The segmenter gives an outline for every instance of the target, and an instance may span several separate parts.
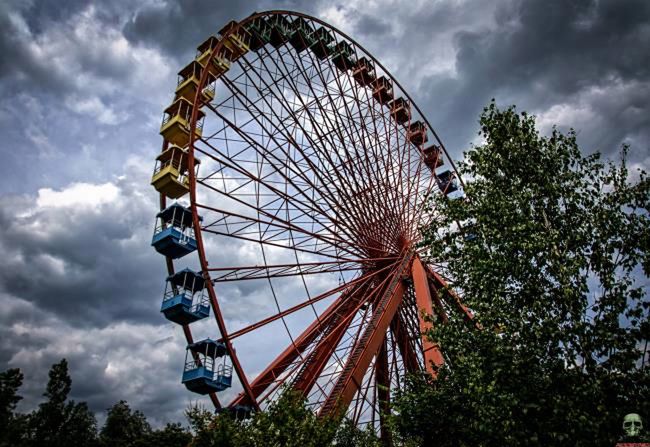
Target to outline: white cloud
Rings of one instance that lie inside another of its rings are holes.
[[[109,125],[115,125],[125,122],[129,117],[128,112],[124,112],[118,113],[110,107],[105,105],[99,97],[87,97],[83,98],[77,96],[65,98],[65,105],[75,112],[81,114],[86,114],[96,119],[99,123]]]
[[[77,207],[78,206],[95,208],[102,205],[115,201],[120,193],[119,189],[113,183],[107,183],[96,185],[85,183],[75,183],[63,189],[58,191],[48,188],[39,189],[36,204],[38,207],[45,208]]]

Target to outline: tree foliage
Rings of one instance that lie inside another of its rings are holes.
[[[88,408],[86,403],[78,403],[67,400],[71,389],[71,379],[68,373],[68,362],[64,359],[52,366],[49,375],[49,379],[44,396],[47,400],[39,405],[38,410],[29,415],[29,430],[26,434],[26,444],[35,446],[62,447],[73,445],[85,446],[94,444],[96,437],[96,420],[94,415]]]
[[[106,421],[100,432],[100,440],[102,445],[120,447],[129,447],[134,446],[137,441],[147,437],[151,434],[151,427],[143,413],[139,411],[132,411],[130,407],[126,401],[122,400],[108,409]]]
[[[376,435],[370,430],[361,430],[345,419],[341,425],[337,419],[320,418],[307,406],[303,395],[286,389],[279,399],[272,403],[265,411],[253,413],[251,419],[241,420],[230,413],[224,412],[216,416],[201,408],[194,407],[187,413],[195,435],[191,447],[246,447],[279,446],[314,447],[335,445],[344,446],[375,447],[379,445]]]
[[[480,120],[483,144],[470,150],[458,169],[467,181],[464,199],[434,198],[432,204],[442,217],[428,229],[425,243],[433,260],[444,264],[455,288],[475,314],[473,325],[457,317],[444,326],[435,321],[431,337],[444,346],[447,362],[435,383],[420,377],[411,378],[405,392],[397,399],[395,425],[402,440],[413,439],[424,445],[549,445],[613,445],[620,434],[622,417],[631,410],[650,417],[650,379],[645,363],[648,334],[648,299],[643,285],[650,273],[650,223],[649,219],[650,183],[644,172],[629,173],[624,160],[628,149],[623,147],[621,164],[603,163],[598,154],[582,156],[573,131],[564,134],[554,128],[549,137],[538,134],[533,117],[510,108],[500,111],[493,102],[483,113]]]
[[[20,399],[17,393],[22,383],[22,374],[16,369],[0,373],[0,398],[3,429],[0,433],[0,447],[70,446],[87,447],[214,447],[299,446],[312,447],[335,445],[343,447],[348,446],[371,447],[379,446],[377,438],[372,430],[361,430],[346,420],[341,425],[339,420],[317,417],[300,394],[288,390],[263,412],[255,412],[246,421],[226,411],[217,415],[199,406],[191,407],[186,413],[192,431],[178,423],[168,423],[161,429],[153,430],[142,411],[133,410],[124,399],[110,407],[104,424],[98,434],[95,418],[85,403],[77,403],[68,400],[72,382],[68,372],[67,362],[63,360],[51,367],[43,402],[37,410],[27,415],[14,414],[16,404]]]
[[[22,384],[23,376],[19,369],[10,369],[0,373],[0,446],[8,446],[15,445],[20,439],[21,434],[24,430],[25,419],[19,415],[15,414],[16,405],[23,398],[18,395],[18,390]]]

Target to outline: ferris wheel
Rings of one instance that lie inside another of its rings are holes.
[[[411,98],[383,66],[350,37],[315,17],[288,11],[268,11],[228,24],[198,47],[196,58],[180,71],[174,101],[165,111],[161,131],[164,141],[151,181],[161,197],[152,244],[166,259],[169,276],[161,310],[167,319],[181,326],[188,343],[182,381],[189,390],[209,396],[216,407],[244,414],[264,408],[288,387],[303,393],[312,409],[322,415],[346,415],[359,424],[369,423],[383,431],[383,418],[389,406],[391,390],[401,385],[404,374],[422,372],[434,374],[445,359],[439,346],[422,335],[436,322],[445,322],[452,314],[471,319],[470,313],[448,288],[439,270],[420,254],[421,229],[438,216],[427,206],[430,195],[442,194],[453,200],[462,197],[460,179],[439,138]]]

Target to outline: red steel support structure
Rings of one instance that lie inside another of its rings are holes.
[[[440,188],[440,166],[456,171],[441,141],[414,101],[382,65],[350,37],[317,18],[287,11],[268,11],[229,24],[199,48],[194,70],[200,72],[190,116],[165,118],[180,123],[176,133],[163,135],[182,147],[186,134],[187,182],[198,255],[218,333],[210,336],[225,344],[234,369],[236,396],[227,406],[247,406],[254,410],[265,408],[288,385],[303,393],[314,410],[324,416],[348,416],[359,424],[373,424],[388,446],[391,437],[385,423],[392,393],[407,373],[422,372],[434,375],[443,364],[443,348],[427,337],[433,321],[473,317],[420,247],[421,231],[437,218],[437,210],[426,207],[432,194],[450,195],[448,186]],[[185,266],[185,258],[167,261],[169,274]],[[188,343],[193,339],[191,324],[183,327]],[[214,392],[211,397],[216,407],[221,405]],[[186,93],[190,80],[181,79]],[[167,202],[161,190],[161,210]],[[436,163],[428,159],[435,152]]]

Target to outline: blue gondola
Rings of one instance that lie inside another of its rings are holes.
[[[178,324],[189,324],[209,316],[210,307],[208,298],[205,294],[205,280],[201,274],[187,268],[172,275],[167,278],[165,291],[161,307],[161,311],[167,319]]]
[[[232,367],[226,363],[227,351],[225,344],[208,338],[207,339],[187,345],[185,366],[182,378],[182,383],[184,383],[187,389],[193,392],[204,395],[209,393],[222,391],[230,387],[232,383]],[[222,356],[224,361],[217,364],[217,360]]]
[[[448,170],[446,170],[436,175],[437,184],[439,188],[443,194],[448,195],[458,190],[459,188],[454,173]]]
[[[156,219],[156,224],[152,241],[152,246],[160,253],[173,259],[182,257],[196,250],[197,244],[194,234],[192,219],[192,213],[190,209],[177,203],[174,203],[157,214]],[[198,220],[203,220],[200,216]]]

